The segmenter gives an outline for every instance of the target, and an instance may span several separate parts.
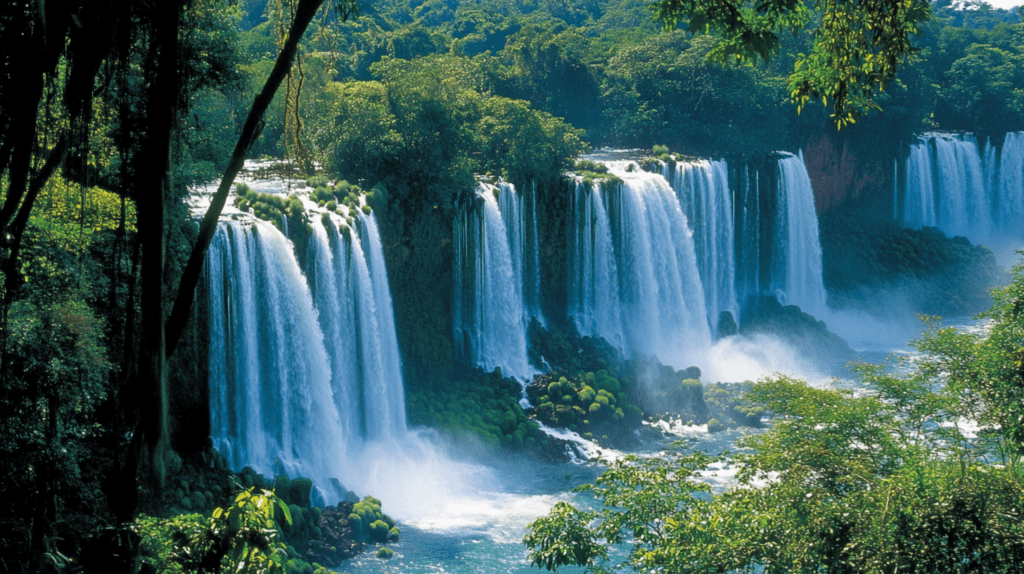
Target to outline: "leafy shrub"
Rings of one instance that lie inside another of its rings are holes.
[[[144,516],[139,518],[132,527],[144,540],[143,550],[149,553],[154,565],[177,564],[186,572],[229,571],[239,573],[251,573],[286,574],[287,547],[278,537],[277,521],[291,526],[292,520],[288,506],[272,492],[252,488],[238,493],[229,509],[217,508],[209,519],[194,514],[169,520],[161,520]]]
[[[305,183],[307,187],[315,188],[319,188],[325,186],[328,182],[327,177],[322,175],[318,175],[307,179]]]
[[[589,160],[582,159],[576,162],[575,169],[578,172],[588,172],[598,174],[603,174],[607,173],[609,169],[606,165]]]

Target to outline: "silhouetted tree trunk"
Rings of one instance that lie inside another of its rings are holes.
[[[254,101],[220,184],[201,223],[197,241],[191,252],[181,279],[173,308],[167,324],[166,338],[168,355],[173,352],[187,323],[206,253],[215,232],[218,220],[226,202],[233,181],[242,168],[248,152],[259,135],[263,116],[283,80],[289,75],[301,37],[325,0],[300,0],[296,9],[292,25],[286,41],[262,90]],[[348,16],[343,11],[343,18]]]

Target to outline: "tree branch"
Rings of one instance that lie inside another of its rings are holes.
[[[218,220],[226,202],[233,181],[242,168],[247,154],[259,134],[258,127],[265,112],[283,80],[290,71],[300,39],[324,0],[300,0],[291,28],[273,69],[268,77],[262,90],[255,99],[222,180],[200,225],[198,238],[185,267],[172,310],[165,327],[167,356],[172,354],[187,323],[195,295],[195,289],[202,270],[206,253],[215,232]]]

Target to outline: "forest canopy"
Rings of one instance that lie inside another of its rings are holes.
[[[1018,14],[977,5],[900,0],[741,3],[725,0],[656,2],[636,0],[524,0],[496,3],[479,0],[384,0],[376,2],[305,0],[21,1],[0,7],[0,331],[0,453],[0,516],[2,571],[23,571],[45,556],[82,554],[83,538],[104,526],[125,523],[156,502],[171,449],[205,449],[208,430],[198,416],[172,429],[171,393],[202,392],[204,382],[173,387],[170,378],[188,375],[195,290],[215,225],[245,159],[280,158],[302,176],[361,190],[380,221],[392,282],[405,366],[421,394],[452,379],[453,350],[450,335],[452,217],[460,197],[471,194],[479,176],[546,190],[545,234],[565,229],[564,174],[587,149],[600,146],[663,148],[694,156],[762,160],[778,149],[797,149],[818,135],[859,118],[852,140],[883,142],[872,151],[887,153],[923,130],[972,130],[981,139],[1024,128],[1024,29]],[[192,186],[219,182],[212,208],[198,226],[187,202]],[[516,407],[496,399],[516,427]],[[566,267],[552,250],[549,268]]]

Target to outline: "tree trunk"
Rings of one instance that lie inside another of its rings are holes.
[[[215,232],[218,220],[226,202],[233,181],[242,168],[246,155],[258,136],[262,118],[280,85],[290,72],[300,39],[324,0],[300,0],[286,41],[262,90],[254,101],[222,180],[200,225],[198,238],[185,267],[171,314],[166,329],[167,355],[172,354],[187,324],[206,253]]]
[[[127,498],[116,510],[119,521],[126,522],[133,518],[138,506],[138,481],[140,472],[145,472],[148,478],[156,480],[154,486],[159,488],[162,477],[162,452],[166,437],[166,387],[163,296],[165,250],[165,204],[171,188],[171,155],[173,131],[177,121],[179,82],[177,39],[183,3],[176,0],[154,3],[151,14],[152,47],[156,55],[156,65],[152,81],[147,91],[145,134],[137,156],[134,184],[138,213],[138,232],[142,247],[141,288],[142,331],[139,345],[138,398],[137,419],[121,481],[122,491]]]

